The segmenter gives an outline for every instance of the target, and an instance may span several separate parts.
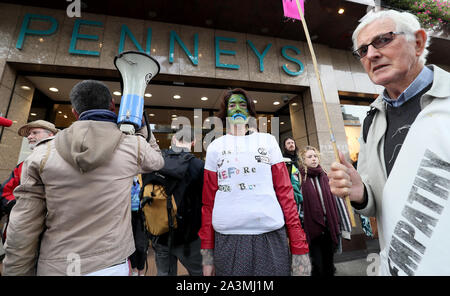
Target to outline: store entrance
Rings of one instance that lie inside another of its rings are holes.
[[[220,96],[223,91],[232,87],[224,86],[212,86],[198,84],[194,85],[185,85],[183,83],[151,82],[147,87],[144,99],[145,109],[148,115],[152,130],[161,149],[166,149],[170,148],[172,136],[183,124],[189,123],[196,132],[196,141],[201,141],[203,145],[193,153],[198,157],[204,159],[206,154],[207,143],[203,141],[206,135],[214,130],[215,126],[210,121],[220,108]],[[69,97],[70,91],[76,83],[88,78],[70,78],[35,75],[24,75],[22,81],[26,81],[19,86],[24,90],[34,91],[28,122],[41,119],[54,123],[57,128],[62,129],[67,128],[76,120],[71,111],[71,106]],[[289,134],[291,127],[286,113],[290,100],[299,94],[292,92],[286,92],[251,89],[246,88],[254,101],[258,117],[259,129],[268,133],[275,132],[279,140],[280,132],[284,135]],[[121,89],[120,82],[109,79],[98,79],[107,85],[110,90],[116,104],[116,112],[118,112],[121,99]],[[22,161],[31,153],[24,138],[18,162]]]

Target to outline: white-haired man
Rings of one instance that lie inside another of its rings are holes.
[[[450,237],[447,230],[450,225],[450,207],[448,200],[450,189],[450,74],[436,66],[425,66],[428,42],[426,33],[421,27],[416,17],[408,13],[388,10],[378,12],[367,16],[353,33],[354,53],[360,60],[373,83],[386,87],[384,91],[371,105],[372,110],[364,121],[357,171],[340,154],[342,164],[333,163],[329,174],[331,191],[338,196],[349,196],[353,206],[360,214],[377,217],[380,241],[380,274],[385,275],[450,275],[450,264],[445,263],[450,257]]]

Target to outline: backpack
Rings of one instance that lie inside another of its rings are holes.
[[[165,162],[164,166],[161,170],[146,174],[142,174],[142,188],[140,193],[141,207],[145,217],[145,225],[149,234],[153,236],[159,236],[168,232],[171,232],[178,227],[177,219],[177,215],[181,201],[175,197],[174,192],[177,186],[185,177],[191,159],[194,155],[187,153],[178,154],[170,150],[163,150],[162,154]]]
[[[372,106],[368,112],[367,110],[367,114],[363,122],[363,139],[365,143],[367,142],[367,138],[368,132],[372,123],[374,117],[377,111],[377,109],[373,107]]]
[[[177,181],[172,180],[157,172],[153,172],[144,177],[140,176],[140,183],[144,185],[142,190],[140,192],[140,196],[141,208],[145,218],[145,227],[148,233],[155,236],[163,234],[169,231],[169,227],[177,228],[176,217],[177,207],[172,193]]]

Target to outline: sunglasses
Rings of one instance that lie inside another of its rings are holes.
[[[374,48],[379,49],[384,47],[387,45],[395,39],[395,35],[404,34],[404,32],[387,32],[389,33],[382,34],[376,37],[375,38],[372,42],[366,45],[362,45],[361,47],[354,51],[353,50],[353,54],[356,58],[360,59],[366,56],[368,52],[368,48],[371,44]]]

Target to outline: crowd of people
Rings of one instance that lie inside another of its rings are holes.
[[[434,65],[425,66],[428,42],[427,34],[413,15],[390,10],[373,13],[363,19],[353,34],[354,53],[373,82],[384,87],[384,91],[373,103],[363,126],[357,168],[349,163],[341,152],[339,162],[334,162],[328,173],[321,165],[320,151],[314,146],[297,147],[294,137],[284,139],[281,150],[274,136],[249,127],[249,120],[257,116],[253,100],[246,90],[238,88],[222,92],[218,116],[227,127],[227,134],[214,140],[207,148],[205,161],[195,158],[190,151],[196,143],[192,133],[179,133],[173,137],[170,149],[161,151],[152,133],[144,126],[133,135],[124,134],[118,129],[114,102],[108,89],[102,82],[87,80],[76,84],[69,95],[76,120],[70,127],[60,131],[51,123],[41,120],[28,123],[19,129],[19,135],[27,137],[33,153],[15,168],[1,188],[1,210],[7,217],[7,226],[2,236],[4,243],[3,275],[144,275],[149,243],[154,251],[158,276],[176,275],[178,259],[193,276],[289,276],[330,276],[335,275],[334,256],[346,227],[338,197],[348,197],[358,214],[377,217],[381,251],[380,275],[450,275],[450,264],[442,264],[450,255],[447,227],[450,223],[450,214],[446,203],[450,190],[450,133],[450,74]],[[165,234],[148,234],[141,196],[150,174],[157,173],[174,178],[181,167],[185,168],[170,192],[167,203],[169,208],[172,193],[177,211],[175,222]]]

